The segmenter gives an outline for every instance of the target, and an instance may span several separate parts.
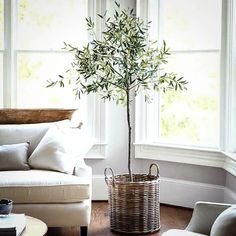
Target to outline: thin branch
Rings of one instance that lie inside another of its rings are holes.
[[[143,83],[139,82],[138,83],[134,85],[129,88],[130,90],[136,87],[137,87],[137,86],[142,84]],[[142,82],[145,81],[150,78],[150,76],[146,76],[142,81]],[[150,83],[152,82],[148,82],[148,84]],[[154,74],[154,73],[153,72],[153,74]]]
[[[123,87],[108,80],[106,80],[108,84],[109,83],[112,85],[125,91],[127,91],[127,90],[123,88]],[[95,74],[101,78],[99,79],[105,79],[104,76],[103,76],[97,74]]]
[[[109,64],[112,69],[113,71],[114,69],[114,72],[122,78],[123,78],[123,74],[122,76],[114,67],[110,65],[110,62]]]
[[[115,86],[116,87],[117,87],[125,91],[127,91],[127,90],[120,86],[110,81],[107,82]]]

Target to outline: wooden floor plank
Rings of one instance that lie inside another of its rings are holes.
[[[190,219],[192,214],[192,210],[188,209],[171,206],[165,205],[161,205],[161,229],[159,232],[152,234],[147,235],[154,236],[160,236],[166,231],[173,228],[184,229],[188,223]],[[111,236],[120,235],[111,232],[109,227],[108,202],[93,202],[92,207],[92,214],[91,223],[89,229],[89,236]],[[72,227],[70,228],[50,228],[46,236],[79,236],[79,227]]]

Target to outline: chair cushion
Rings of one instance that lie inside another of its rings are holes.
[[[212,227],[210,235],[213,236],[236,236],[236,205],[234,205],[221,213],[217,218],[214,223]]]
[[[207,236],[204,234],[200,234],[184,230],[172,229],[174,230],[169,230],[163,234],[161,235],[164,236]]]
[[[0,145],[0,170],[27,170],[29,169],[28,160],[28,153],[29,143],[20,143],[18,144],[4,145]]]
[[[90,198],[90,184],[91,180],[87,178],[50,171],[42,170],[30,170],[26,171],[0,171],[0,199],[5,198],[12,199],[14,203],[70,203],[79,202]]]

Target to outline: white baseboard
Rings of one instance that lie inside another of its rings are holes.
[[[160,202],[163,203],[179,206],[193,208],[194,204],[198,201],[205,201],[222,202],[224,198],[224,188],[223,186],[208,184],[189,181],[179,180],[180,179],[161,178],[160,193]]]
[[[92,186],[92,200],[108,200],[108,191],[107,186],[105,182],[105,179],[103,175],[93,175]]]
[[[236,203],[236,193],[229,189],[222,186],[189,181],[167,178],[161,178],[160,191],[160,202],[163,203],[179,206],[188,207],[192,208],[196,201],[206,201],[221,202]],[[93,195],[92,200],[108,200],[108,193],[106,184],[104,180],[104,176],[100,175],[93,175]]]

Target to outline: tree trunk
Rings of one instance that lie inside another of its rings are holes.
[[[131,161],[131,155],[132,141],[131,143],[132,135],[132,131],[130,117],[130,95],[128,90],[127,92],[127,102],[126,106],[127,110],[127,116],[128,132],[128,166],[129,178],[132,183],[133,179],[132,174]]]

